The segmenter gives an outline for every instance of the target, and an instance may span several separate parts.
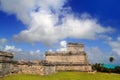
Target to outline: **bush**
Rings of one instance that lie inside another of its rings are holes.
[[[96,63],[97,64],[93,64],[92,67],[93,70],[98,70],[96,71],[100,72],[113,73],[120,73],[120,66],[116,66],[115,68],[108,68],[104,67],[104,64]]]

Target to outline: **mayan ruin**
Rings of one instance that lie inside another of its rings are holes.
[[[8,74],[10,74],[11,63],[13,60],[13,54],[11,53],[4,52],[0,51],[0,77],[4,76]]]
[[[53,52],[47,51],[45,54],[45,60],[37,61],[13,61],[13,54],[11,53],[0,52],[0,71],[2,74],[0,76],[3,76],[8,74],[17,73],[33,74],[46,75],[47,75],[55,73],[59,71],[75,71],[88,72],[92,71],[92,68],[87,58],[87,56],[84,50],[84,44],[74,43],[68,43],[67,46],[67,51],[59,51]],[[12,61],[12,65],[11,63]]]
[[[45,59],[47,63],[47,65],[51,66],[55,66],[56,71],[67,71],[65,70],[72,71],[91,71],[91,69],[92,71],[91,66],[87,58],[87,56],[85,52],[84,51],[84,46],[83,44],[75,43],[68,43],[67,46],[67,51],[63,51],[59,52],[61,51],[57,52],[46,52],[45,56],[46,55]]]

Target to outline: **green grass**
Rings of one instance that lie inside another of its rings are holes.
[[[107,73],[109,74],[105,73],[97,73],[93,74],[82,72],[58,72],[58,73],[46,76],[35,75],[27,74],[16,74],[5,77],[0,79],[1,80],[120,80],[120,75],[118,74],[114,74],[110,73],[112,74]]]

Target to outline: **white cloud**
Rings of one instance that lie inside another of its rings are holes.
[[[56,49],[56,51],[66,51],[66,48],[61,47],[61,48]]]
[[[120,37],[118,37],[117,40],[120,41]]]
[[[100,51],[99,47],[87,47],[85,50],[88,56],[88,60],[89,59],[91,63],[108,63],[110,55],[111,54],[108,55],[101,50]]]
[[[1,5],[0,3],[0,9],[10,14],[15,14],[19,20],[20,20],[24,23],[28,25],[30,24],[31,20],[31,15],[30,17],[31,12],[40,7],[41,10],[45,10],[44,9],[49,11],[49,7],[50,8],[56,11],[62,8],[62,7],[66,1],[67,0],[56,0],[58,1],[50,0],[18,0],[20,1],[16,0],[9,0],[11,1],[5,0],[0,0]]]
[[[120,54],[120,37],[118,37],[117,40],[113,41],[113,40],[108,42],[108,43],[112,49],[113,52],[118,54],[119,56]]]
[[[5,51],[9,51],[16,52],[22,51],[22,49],[21,48],[17,48],[14,46],[6,45],[4,49]]]
[[[40,53],[40,50],[37,50],[34,52],[39,53]]]
[[[120,64],[120,56],[117,54],[112,52],[108,52],[106,53],[103,51],[98,47],[87,47],[85,50],[87,54],[88,58],[90,61],[90,63],[99,63],[110,64],[109,59],[111,56],[114,57],[114,60],[112,64],[118,64],[116,65]]]
[[[60,44],[62,47],[67,47],[67,43],[64,39],[64,41],[61,41]]]
[[[7,39],[3,38],[0,39],[0,44],[5,44],[7,41]]]
[[[18,52],[14,52],[15,54],[14,55],[14,59],[17,60],[40,60],[44,59],[44,54],[40,53],[42,52],[37,52],[37,50],[33,51],[24,51]]]
[[[6,45],[3,49],[5,50],[3,51],[10,52],[14,53],[14,59],[17,60],[39,60],[44,59],[44,54],[41,53],[39,49],[34,51],[33,50],[31,51],[25,51],[20,48],[16,48],[15,46]]]
[[[112,37],[105,35],[99,35],[98,37],[101,39],[103,39],[108,42],[109,41],[113,40],[112,39]]]
[[[35,53],[32,51],[29,52],[31,56],[32,55]]]
[[[47,50],[50,52],[53,52],[53,50],[51,49]]]
[[[63,40],[64,41],[60,41],[60,46],[57,50],[56,48],[56,51],[66,51],[67,49],[67,41]]]
[[[63,40],[61,41],[60,41],[58,45],[53,49],[49,49],[48,51],[50,52],[61,51],[67,51],[67,41]]]
[[[100,34],[107,33],[105,32],[110,32],[112,29],[109,27],[105,27],[98,23],[96,19],[89,18],[90,15],[86,14],[81,14],[81,17],[76,17],[72,11],[70,13],[70,7],[63,7],[65,4],[67,0],[56,0],[58,1],[50,0],[19,0],[21,1],[15,0],[9,0],[11,1],[5,0],[0,0],[1,4],[1,10],[10,14],[15,14],[19,20],[23,21],[22,22],[28,26],[26,30],[21,31],[21,32],[13,37],[18,41],[22,41],[31,43],[40,42],[41,42],[48,45],[48,44],[52,44],[57,42],[58,41],[69,37],[70,38],[90,39],[94,39]]]

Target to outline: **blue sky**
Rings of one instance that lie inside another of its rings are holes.
[[[118,0],[59,0],[55,2],[54,0],[19,0],[21,1],[15,0],[0,0],[0,50],[7,51],[11,51],[15,53],[15,59],[26,59],[24,58],[31,59],[40,59],[42,55],[43,56],[44,52],[48,50],[52,51],[61,50],[65,50],[67,46],[65,46],[67,42],[75,42],[84,43],[85,45],[85,50],[88,55],[90,62],[93,63],[99,62],[102,63],[108,63],[109,61],[109,57],[111,56],[115,57],[114,65],[115,64],[120,64],[119,60],[120,56],[120,33],[119,35],[120,29],[119,27],[120,23],[120,15],[119,17],[120,12],[119,5],[120,1]]]

